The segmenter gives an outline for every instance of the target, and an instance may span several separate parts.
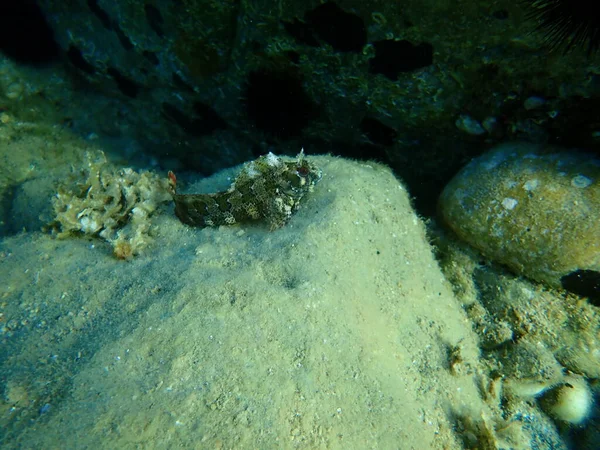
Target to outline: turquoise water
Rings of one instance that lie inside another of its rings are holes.
[[[599,447],[600,350],[599,279],[598,109],[597,19],[588,2],[426,1],[317,2],[196,0],[137,2],[28,0],[0,5],[0,448],[203,448],[594,449]],[[499,145],[534,149],[509,177],[494,163],[452,192],[461,208],[450,213],[440,194],[462,167]],[[218,207],[220,223],[180,222],[172,201],[175,178],[178,194],[221,194],[186,203],[185,218]],[[577,175],[564,166],[541,164],[537,151],[579,158]],[[266,183],[260,175],[265,164],[279,175]],[[302,149],[311,165],[308,171],[294,159]]]

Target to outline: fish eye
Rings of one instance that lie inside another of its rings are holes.
[[[309,168],[306,166],[300,165],[302,166],[297,166],[297,174],[302,177],[306,177],[309,173]]]

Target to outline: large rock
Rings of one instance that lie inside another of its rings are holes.
[[[468,164],[447,186],[440,197],[439,208],[443,219],[461,238],[480,250],[487,257],[506,265],[519,274],[556,287],[564,287],[577,293],[591,297],[595,301],[600,295],[600,161],[585,154],[541,147],[524,143],[510,143],[499,146]]]
[[[463,448],[461,438],[454,430],[459,422],[473,426],[462,433],[469,439],[491,439],[482,429],[492,427],[490,406],[482,400],[478,343],[462,309],[440,271],[425,236],[424,226],[412,209],[408,193],[387,168],[326,157],[310,157],[323,171],[323,178],[286,226],[270,233],[267,225],[197,229],[182,224],[170,213],[157,217],[154,246],[127,263],[113,258],[107,244],[83,238],[56,240],[38,233],[24,233],[5,239],[0,246],[3,307],[6,319],[1,330],[3,389],[0,427],[9,446],[31,448],[221,447],[226,448]],[[214,192],[230,185],[233,170],[203,181],[193,192]]]

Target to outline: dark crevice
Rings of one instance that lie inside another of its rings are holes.
[[[192,136],[200,137],[208,135],[219,129],[223,129],[227,127],[227,123],[221,118],[213,108],[201,102],[194,102],[193,107],[194,113],[188,114],[182,111],[176,107],[166,102],[162,104],[161,111],[164,117],[177,124],[183,131]]]
[[[317,107],[303,89],[301,77],[291,70],[277,71],[258,70],[250,73],[246,85],[244,102],[249,119],[261,130],[277,137],[285,139],[299,135],[305,127],[316,115]]]
[[[151,29],[160,37],[164,37],[163,24],[164,20],[162,15],[158,9],[154,6],[150,4],[146,4],[144,7],[147,21]]]
[[[369,71],[374,74],[381,74],[394,81],[398,79],[398,75],[403,72],[407,72],[415,70],[431,65],[433,62],[433,46],[428,43],[423,43],[415,45],[406,40],[382,40],[373,42],[375,50],[375,57],[369,60]]]
[[[499,20],[506,20],[509,16],[509,14],[507,10],[505,9],[501,9],[494,11],[492,14],[493,17]]]
[[[71,45],[66,53],[68,60],[77,68],[90,75],[96,72],[95,67],[85,60],[80,49],[75,46]]]
[[[305,14],[305,20],[311,27],[318,36],[318,37],[332,46],[336,50],[344,52],[360,52],[367,42],[367,32],[364,22],[359,16],[345,11],[336,4],[331,1],[318,6]]]
[[[208,132],[212,132],[218,129],[223,129],[227,128],[227,124],[218,114],[213,108],[206,104],[198,101],[193,103],[193,110],[195,114],[196,120],[200,120],[204,123],[204,127]]]
[[[311,28],[307,23],[301,21],[297,18],[295,18],[290,22],[283,21],[282,23],[287,33],[294,38],[297,42],[301,44],[305,44],[314,47],[318,47],[320,44],[316,37],[315,37]]]
[[[195,93],[195,92],[194,88],[181,77],[178,73],[174,72],[172,75],[172,79],[173,83],[177,88],[188,92],[189,93]]]
[[[588,297],[591,303],[596,306],[600,307],[600,272],[592,270],[577,270],[561,278],[561,283],[564,289],[571,292],[584,297]]]
[[[160,64],[160,60],[159,59],[155,53],[147,50],[146,50],[142,52],[142,54],[152,65],[156,66]]]
[[[88,7],[101,22],[106,29],[111,30],[112,28],[112,22],[109,15],[99,6],[97,0],[87,0]]]
[[[129,97],[134,98],[139,94],[140,87],[137,83],[121,74],[117,69],[111,67],[107,69],[108,76],[109,74],[115,81],[119,90],[125,95]]]
[[[120,42],[124,49],[128,51],[133,49],[134,45],[133,44],[129,38],[122,30],[118,25],[115,25],[114,29]]]
[[[396,130],[382,123],[376,119],[366,117],[362,120],[360,126],[361,130],[373,144],[385,146],[390,146],[394,145],[397,134]]]
[[[295,64],[299,64],[300,62],[300,54],[297,52],[293,51],[289,50],[291,51],[286,51],[285,54],[291,63]]]
[[[133,49],[134,45],[129,38],[116,22],[111,19],[107,12],[100,7],[97,0],[87,0],[88,7],[101,22],[105,29],[110,30],[114,30],[120,42],[124,49],[128,51]]]
[[[35,1],[31,0],[13,1],[3,0],[0,4],[0,51],[13,60],[20,63],[35,65],[43,65],[57,61],[60,57],[59,47],[41,9],[37,5]]]

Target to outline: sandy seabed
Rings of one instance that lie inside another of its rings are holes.
[[[501,389],[502,369],[515,362],[510,376],[528,380],[525,369],[551,371],[554,362],[530,368],[541,352],[538,348],[521,362],[502,355],[504,342],[491,343],[499,354],[483,359],[474,283],[468,279],[477,266],[456,248],[450,252],[472,262],[462,266],[460,257],[447,264],[454,286],[444,276],[427,237],[425,223],[415,214],[403,184],[384,166],[324,156],[312,156],[323,171],[322,179],[287,225],[272,232],[260,224],[213,228],[191,228],[179,223],[169,204],[154,216],[151,245],[133,260],[116,260],[107,242],[86,236],[58,239],[37,227],[7,234],[0,243],[0,305],[2,309],[0,364],[2,391],[0,402],[0,443],[3,448],[332,448],[355,449],[566,448],[550,419],[540,412],[533,397],[509,411]],[[81,161],[83,150],[71,142],[32,137],[4,144],[5,173],[22,180],[12,206],[13,220],[28,223],[50,216],[51,181],[60,178],[62,160]],[[198,182],[191,190],[209,192],[226,187],[236,172],[229,170]],[[514,284],[524,282],[503,275],[510,306],[536,304]],[[597,348],[598,317],[587,305],[578,311],[591,311],[585,336],[588,347]],[[575,366],[592,379],[600,364],[567,351]],[[60,149],[60,157],[48,161],[49,175],[43,175],[44,145]],[[16,158],[18,146],[42,149],[41,154]],[[18,166],[40,171],[35,177],[19,172]],[[480,284],[490,286],[499,279],[485,281],[480,272]]]

